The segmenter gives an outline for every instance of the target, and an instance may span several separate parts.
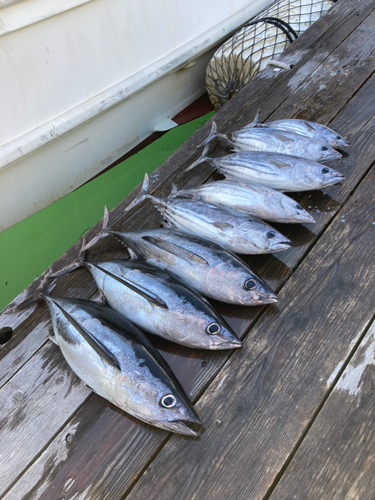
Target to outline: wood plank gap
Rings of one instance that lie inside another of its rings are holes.
[[[268,492],[264,496],[263,500],[268,500],[294,456],[313,424],[342,374],[351,360],[370,327],[375,319],[375,313],[367,327],[366,327],[346,359],[334,380],[332,386],[307,425],[305,431],[297,442],[290,455],[276,477]],[[288,282],[294,275],[294,273],[302,263],[308,253],[310,253],[320,239],[329,229],[332,223],[338,219],[341,211],[345,209],[347,204],[364,179],[375,165],[375,160],[357,183],[353,189],[344,200],[341,206],[333,217],[318,236],[312,247],[306,250],[297,263],[293,268],[293,272],[287,278],[280,288],[285,287]],[[172,433],[169,433],[166,438],[160,445],[144,467],[139,471],[139,475],[128,488],[120,500],[125,500],[141,478],[147,469],[155,459],[162,449],[172,437]],[[220,375],[230,361],[235,352],[229,352],[226,361],[207,383],[196,396],[192,398],[193,403],[195,406],[204,394],[206,390]],[[266,310],[266,306],[264,306],[256,319],[249,327],[242,338],[244,343],[246,338],[262,317]],[[259,365],[255,365],[252,371],[255,372],[259,367]]]
[[[364,80],[364,81],[356,90],[351,96],[351,97],[347,99],[345,103],[341,108],[337,108],[337,112],[335,112],[328,122],[327,126],[332,123],[335,119],[345,107],[361,90],[366,84],[374,75],[375,71],[369,75],[367,79]],[[363,125],[365,126],[370,120],[369,120]]]
[[[74,418],[81,409],[88,404],[94,393],[92,391],[85,400],[75,409],[73,413],[69,415],[68,419],[59,427],[57,431],[50,439],[46,444],[35,456],[12,482],[0,495],[0,500],[6,496],[7,494],[19,480],[27,471],[34,463],[44,452],[56,438],[56,437],[64,428],[68,426],[69,422],[74,419]]]
[[[357,341],[354,345],[352,350],[348,355],[333,381],[332,386],[328,389],[324,398],[312,416],[303,433],[297,441],[289,456],[281,468],[279,472],[275,477],[274,481],[264,496],[262,500],[269,500],[276,487],[289,466],[299,448],[305,439],[310,430],[337,384],[343,373],[355,355],[359,347],[369,330],[373,326],[375,319],[375,312],[373,317],[365,328]]]

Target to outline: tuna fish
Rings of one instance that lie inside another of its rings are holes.
[[[159,198],[150,195],[148,189],[149,181],[146,173],[140,196],[129,205],[128,210],[146,198],[150,199],[158,208],[170,227],[200,237],[205,238],[218,244],[227,250],[241,254],[259,254],[276,252],[289,249],[291,244],[287,238],[270,226],[258,219],[226,209],[220,208],[204,202],[200,202],[183,199]]]
[[[126,412],[147,423],[169,431],[190,436],[197,436],[196,432],[186,424],[200,424],[197,414],[181,386],[162,357],[141,331],[120,315],[106,306],[100,306],[87,300],[69,299],[43,295],[51,313],[54,336],[49,338],[57,344],[70,367],[85,384],[99,395]]]
[[[345,148],[349,146],[349,144],[343,137],[333,130],[323,125],[310,121],[298,119],[286,119],[273,121],[262,124],[258,123],[259,117],[259,110],[255,119],[256,120],[244,128],[251,128],[255,126],[282,130],[295,133],[316,140],[333,148]]]
[[[56,277],[67,273],[78,267],[82,266],[88,269],[92,275],[107,304],[130,321],[146,331],[176,343],[192,348],[219,350],[241,347],[241,342],[224,320],[204,298],[196,292],[175,279],[166,272],[138,261],[130,260],[123,260],[94,263],[86,262],[83,258],[79,258],[76,262],[51,276]]]
[[[258,184],[274,189],[286,192],[305,191],[320,189],[330,186],[343,181],[345,177],[340,172],[328,167],[312,161],[288,155],[268,152],[240,152],[221,157],[211,158],[206,156],[208,147],[206,146],[200,158],[185,170],[189,170],[206,160],[211,166],[217,169],[229,179],[242,182]]]
[[[201,145],[205,145],[215,138],[223,139],[232,145],[235,151],[257,151],[278,153],[285,154],[308,159],[315,161],[327,161],[339,159],[342,155],[334,149],[327,146],[318,141],[292,132],[277,129],[265,128],[261,128],[249,126],[226,135],[217,132],[217,127],[215,122],[213,122],[211,132],[209,136]]]
[[[132,259],[137,258],[160,269],[166,270],[203,295],[226,303],[249,306],[273,303],[277,302],[277,297],[263,280],[255,274],[249,266],[233,253],[205,239],[200,238],[178,231],[161,228],[133,232],[115,231],[110,229],[108,209],[105,209],[102,231],[86,245],[85,249],[91,248],[101,239],[111,234],[120,240],[127,248]]]
[[[178,191],[177,196],[182,197],[186,197],[206,202],[218,206],[226,207],[251,216],[255,216],[261,219],[281,223],[315,223],[315,219],[294,200],[278,191],[262,185],[242,182],[236,182],[228,180],[223,180],[216,182],[211,182],[194,189]]]

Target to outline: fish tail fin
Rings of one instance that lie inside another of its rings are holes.
[[[32,296],[25,299],[19,302],[17,298],[4,310],[4,314],[11,314],[15,312],[19,312],[20,308],[24,309],[38,302],[51,292],[54,287],[56,283],[54,281],[48,285],[48,281],[53,278],[51,271],[51,266],[43,274],[40,282],[34,292],[32,292]]]
[[[86,241],[84,237],[83,238],[82,245],[77,259],[72,263],[67,266],[66,266],[59,271],[55,273],[51,273],[50,272],[49,277],[54,278],[56,278],[67,274],[81,267],[85,267],[86,247]]]
[[[149,177],[147,173],[145,173],[145,175],[143,183],[141,188],[141,192],[139,194],[133,201],[125,210],[125,214],[127,212],[150,196],[149,193]]]
[[[207,139],[202,142],[198,147],[204,146],[216,138],[220,138],[226,140],[227,140],[227,136],[224,134],[218,133],[217,128],[216,122],[214,121],[213,120],[210,133]]]
[[[202,153],[200,157],[193,163],[187,168],[185,169],[185,173],[186,172],[192,169],[199,164],[205,161],[211,162],[210,161],[211,159],[207,157],[207,155],[209,148],[209,144],[206,144]]]
[[[244,127],[245,128],[252,128],[257,126],[261,126],[263,125],[259,124],[260,114],[260,110],[259,108],[253,121],[254,122],[252,122]]]
[[[111,234],[111,228],[109,216],[109,211],[106,205],[104,208],[104,214],[102,228],[100,232],[91,240],[87,243],[81,248],[81,253],[91,248],[101,240],[105,238]]]

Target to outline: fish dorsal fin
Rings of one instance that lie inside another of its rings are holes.
[[[207,261],[203,258],[191,251],[184,248],[177,244],[164,240],[165,239],[149,236],[142,236],[142,239],[155,246],[165,251],[183,259],[190,263],[194,262],[205,265],[209,265]]]
[[[289,165],[288,164],[276,159],[271,159],[270,162],[271,163],[278,167],[282,168],[289,167],[291,166]]]
[[[234,227],[230,224],[225,222],[215,222],[211,224],[215,227],[223,230],[224,229],[232,228]]]
[[[130,281],[118,276],[103,268],[96,264],[90,264],[97,268],[107,275],[119,282],[147,300],[151,305],[155,305],[163,308],[168,309],[168,306],[161,298],[137,284],[135,284]]]
[[[284,142],[294,142],[294,140],[290,138],[285,136],[285,135],[278,133],[273,134],[279,139]]]
[[[117,369],[121,371],[120,363],[114,354],[97,339],[58,304],[55,301],[54,303],[60,310],[70,324],[72,324],[90,346],[98,355],[101,358],[105,360],[108,364]]]

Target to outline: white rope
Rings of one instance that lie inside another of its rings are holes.
[[[265,65],[268,66],[274,66],[283,69],[287,71],[291,69],[291,67],[287,64],[283,62],[275,60],[271,60]]]

